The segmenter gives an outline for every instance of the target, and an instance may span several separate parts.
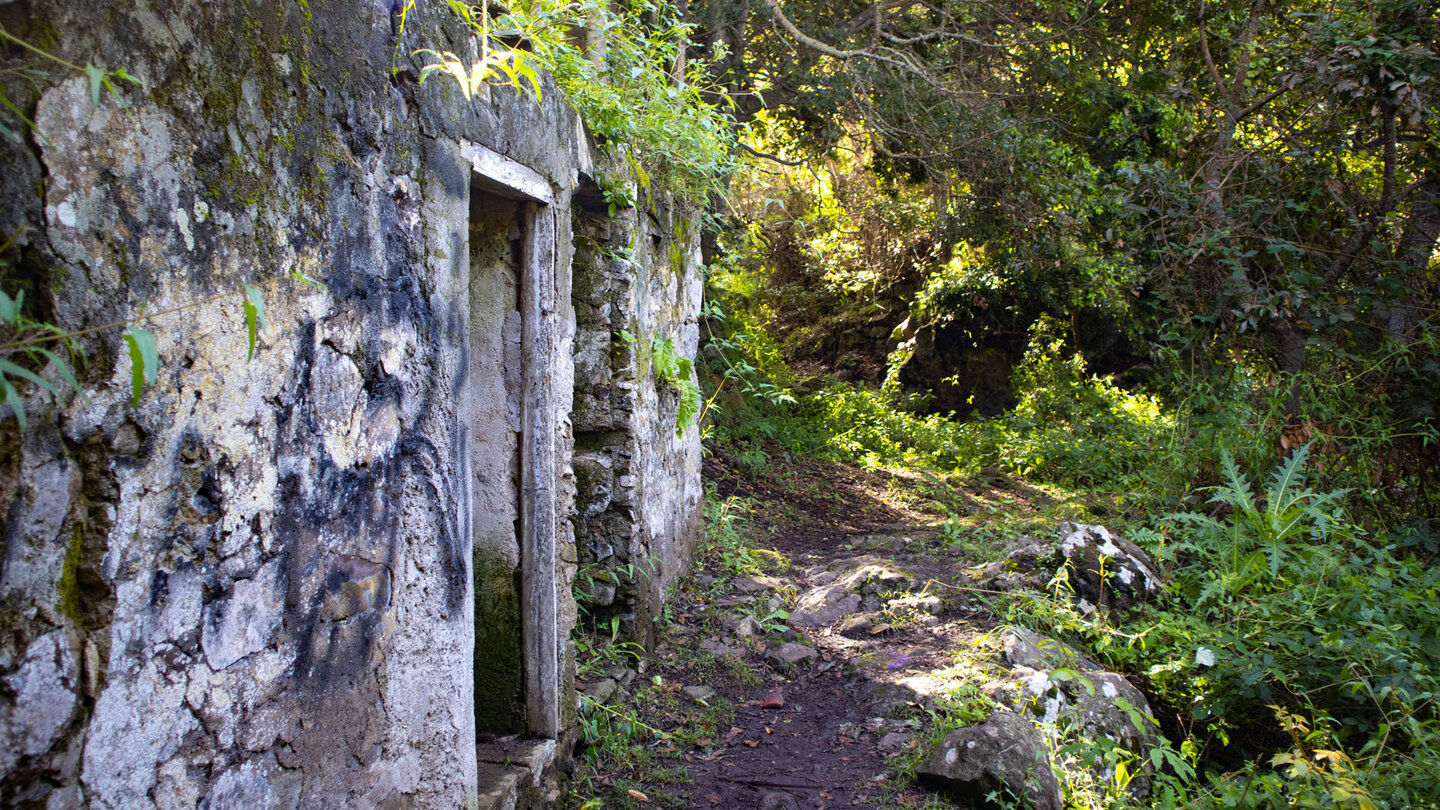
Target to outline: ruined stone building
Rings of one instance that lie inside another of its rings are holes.
[[[495,86],[468,101],[445,76],[418,84],[409,53],[427,47],[463,52],[474,44],[443,3],[417,3],[402,28],[391,0],[6,0],[0,3],[3,30],[75,66],[121,67],[145,83],[93,91],[87,74],[9,45],[4,91],[35,123],[0,146],[3,289],[24,292],[33,316],[78,334],[80,395],[24,385],[25,431],[6,405],[0,436],[0,805],[50,808],[499,807],[543,803],[574,744],[573,586],[579,566],[597,604],[641,635],[666,586],[683,568],[697,533],[699,448],[695,425],[677,425],[677,392],[647,361],[662,340],[694,356],[700,293],[698,230],[684,205],[630,182],[625,163],[597,145],[550,81],[537,96]],[[126,321],[155,334],[160,365],[133,405]],[[611,212],[596,182],[630,183],[639,205]],[[245,284],[264,294],[253,359],[243,305]]]

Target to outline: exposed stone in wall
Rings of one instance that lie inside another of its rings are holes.
[[[548,83],[542,103],[507,89],[484,90],[473,104],[439,78],[417,88],[412,71],[390,72],[393,58],[425,46],[464,51],[465,40],[442,6],[412,12],[402,43],[388,2],[214,0],[204,3],[54,1],[5,4],[5,27],[74,62],[123,66],[147,85],[92,106],[85,76],[55,71],[31,101],[43,137],[1,149],[0,221],[41,313],[72,331],[183,307],[148,319],[164,363],[137,408],[130,405],[130,360],[115,328],[86,336],[85,398],[29,393],[30,430],[0,420],[0,509],[5,547],[0,593],[0,804],[60,807],[460,807],[492,788],[476,758],[476,616],[500,639],[514,616],[515,536],[486,504],[514,505],[519,484],[496,467],[476,472],[476,452],[515,452],[511,299],[473,287],[472,172],[460,142],[480,143],[537,173],[553,193],[555,275],[543,338],[558,406],[539,415],[554,431],[554,557],[575,562],[574,499],[578,479],[592,509],[591,462],[608,453],[608,432],[629,433],[612,454],[628,453],[614,486],[629,513],[624,555],[659,560],[655,577],[633,595],[637,611],[655,611],[657,590],[678,572],[693,541],[699,483],[696,429],[674,438],[674,394],[619,354],[609,380],[632,385],[602,420],[595,407],[567,421],[577,338],[571,288],[570,192],[590,161],[582,127]],[[658,204],[594,244],[635,245],[634,257],[612,267],[617,328],[669,338],[693,357],[700,281],[693,271],[694,237]],[[559,705],[572,714],[570,563],[558,579]],[[269,323],[250,362],[238,288],[246,282],[263,286]],[[500,403],[483,426],[467,422],[485,385]],[[472,328],[490,303],[500,315],[485,344]],[[593,342],[597,314],[582,295],[586,322],[578,337]],[[529,722],[513,715],[487,720],[500,732]],[[586,391],[608,384],[583,367]],[[568,472],[572,441],[580,447],[575,478]],[[293,271],[323,281],[323,288],[288,278]],[[538,774],[525,795],[545,795]],[[686,261],[669,263],[673,243]]]
[[[611,214],[601,196],[576,206],[574,294],[577,328],[575,343],[576,385],[574,407],[576,497],[583,596],[598,620],[619,615],[626,636],[648,642],[651,620],[661,610],[665,589],[689,564],[699,532],[700,448],[697,426],[686,425],[676,434],[680,392],[655,374],[654,344],[669,339],[683,356],[695,357],[702,286],[697,217],[664,195],[646,195],[619,164],[604,168],[604,176],[639,190],[640,205]]]

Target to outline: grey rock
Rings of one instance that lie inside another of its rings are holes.
[[[803,627],[816,627],[831,624],[847,615],[857,612],[860,606],[860,596],[841,583],[834,583],[813,588],[801,596],[797,601],[796,608],[790,613],[790,624]]]
[[[886,609],[901,610],[910,609],[936,616],[944,612],[944,603],[941,597],[933,595],[908,595],[889,601]]]
[[[800,806],[794,796],[788,793],[772,791],[766,793],[762,796],[758,805],[758,810],[800,810]]]
[[[865,636],[875,625],[874,617],[869,614],[856,614],[848,617],[840,621],[835,630],[845,636],[852,638],[859,638]]]
[[[1004,645],[1000,660],[1012,668],[1005,678],[985,684],[981,689],[997,701],[1008,704],[1042,725],[1076,729],[1087,737],[1108,739],[1146,759],[1149,751],[1162,742],[1152,709],[1144,695],[1120,674],[1106,671],[1095,662],[1064,643],[1018,628],[1006,628],[1001,632]],[[1137,798],[1147,797],[1150,781],[1142,774],[1130,782],[1130,792]],[[1063,678],[1052,677],[1056,670],[1066,670]]]
[[[743,616],[732,625],[731,631],[736,638],[743,638],[762,636],[765,632],[763,626],[752,616]]]
[[[876,594],[912,588],[916,581],[911,574],[885,562],[869,558],[863,558],[866,562],[839,579],[839,584],[854,592],[862,594]]]
[[[688,698],[695,701],[707,701],[715,696],[715,689],[708,686],[702,685],[691,685],[683,688],[682,693]]]
[[[740,647],[725,644],[717,639],[712,638],[708,638],[701,641],[700,648],[702,651],[717,657],[728,657],[743,658],[745,654],[745,650]]]
[[[1029,719],[1011,712],[998,711],[979,724],[950,732],[916,770],[917,779],[927,788],[946,792],[974,806],[987,806],[986,796],[992,792],[1006,793],[1022,798],[1036,810],[1061,810],[1063,803],[1060,787],[1040,733]]]
[[[277,558],[262,567],[253,578],[235,582],[229,596],[215,601],[206,606],[202,645],[207,660],[212,668],[219,671],[266,647],[280,626],[283,615],[285,592],[282,582],[284,572]],[[368,591],[364,593],[357,587],[353,598],[363,601],[366,597],[377,598],[378,594]],[[384,598],[388,601],[389,574],[383,577]],[[345,606],[351,606],[349,599],[341,599]],[[375,588],[382,587],[376,576]],[[344,618],[333,614],[328,618]]]
[[[1001,660],[1010,668],[1025,667],[1035,670],[1062,668],[1084,671],[1097,671],[1102,668],[1094,661],[1082,655],[1068,644],[1038,634],[1027,629],[1016,627],[1005,627],[998,632],[1002,645]]]
[[[871,684],[860,692],[858,702],[867,707],[867,711],[875,715],[892,716],[907,714],[912,706],[929,702],[912,687],[901,684],[880,682]]]
[[[617,587],[615,583],[596,579],[590,585],[590,599],[593,605],[602,607],[611,605],[615,602],[617,594]]]
[[[758,593],[777,588],[784,583],[777,578],[766,576],[755,577],[743,576],[732,580],[732,586],[737,590],[748,593]]]
[[[802,644],[785,642],[766,652],[764,657],[769,661],[783,665],[793,665],[816,658],[817,654],[813,648]]]
[[[588,687],[586,694],[597,703],[604,704],[609,703],[620,690],[619,684],[612,678],[605,678]]]
[[[1057,553],[1030,535],[1023,535],[1016,540],[1017,546],[1001,560],[988,563],[970,572],[975,579],[993,589],[1004,590],[1041,590],[1048,582],[1058,561]]]
[[[915,737],[912,733],[900,731],[894,731],[885,734],[877,744],[877,750],[885,752],[899,751],[906,747]]]
[[[78,640],[65,631],[57,630],[43,635],[30,644],[19,670],[3,679],[14,698],[14,703],[0,702],[0,738],[8,742],[0,748],[0,775],[8,775],[22,755],[34,756],[47,752],[73,716],[79,699],[80,683]]]
[[[636,670],[623,665],[618,664],[607,668],[605,674],[609,677],[617,681],[621,689],[628,689],[636,678],[638,674]],[[638,665],[642,671],[646,662],[642,660]]]

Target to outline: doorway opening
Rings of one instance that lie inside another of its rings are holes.
[[[472,164],[469,216],[470,315],[467,330],[468,365],[462,419],[467,434],[474,597],[474,706],[477,736],[482,740],[515,735],[555,740],[559,731],[559,644],[556,607],[555,508],[555,397],[551,372],[555,342],[555,218],[549,186],[538,173],[480,145],[461,142],[461,154]]]

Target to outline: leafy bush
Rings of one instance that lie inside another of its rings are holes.
[[[1179,538],[1164,554],[1174,569],[1170,605],[1139,616],[1119,633],[1089,632],[1094,645],[1115,664],[1147,671],[1153,689],[1199,724],[1195,730],[1228,743],[1230,731],[1252,733],[1270,717],[1276,730],[1293,738],[1291,746],[1267,759],[1276,770],[1255,769],[1211,779],[1214,798],[1229,806],[1266,806],[1272,800],[1312,807],[1373,801],[1375,806],[1409,807],[1440,794],[1440,741],[1435,701],[1440,692],[1440,571],[1431,566],[1437,538],[1418,534],[1370,538],[1345,512],[1342,491],[1316,492],[1304,483],[1309,447],[1302,447],[1258,491],[1228,455],[1222,459],[1225,482],[1212,489],[1211,512],[1177,514],[1172,525]],[[1263,737],[1241,741],[1248,748]]]
[[[827,446],[843,456],[867,465],[892,465],[972,474],[985,466],[1002,466],[1039,480],[1070,484],[1121,486],[1155,459],[1158,449],[1167,444],[1175,428],[1175,420],[1154,397],[1127,391],[1105,378],[1088,376],[1081,355],[1064,356],[1064,342],[1054,321],[1042,320],[1033,331],[1031,345],[1014,376],[1019,402],[1015,409],[997,418],[962,423],[943,415],[914,413],[911,400],[881,391],[840,384],[832,385],[806,399],[811,414],[828,432]]]
[[[1059,323],[1044,317],[1032,327],[1030,345],[1015,374],[1014,385],[1019,401],[1014,409],[998,419],[1000,441],[994,451],[1000,464],[1025,475],[1052,481],[1075,484],[1121,483],[1148,463],[1174,430],[1175,421],[1154,397],[1126,391],[1107,378],[1087,376],[1085,361],[1078,352],[1066,357]]]

